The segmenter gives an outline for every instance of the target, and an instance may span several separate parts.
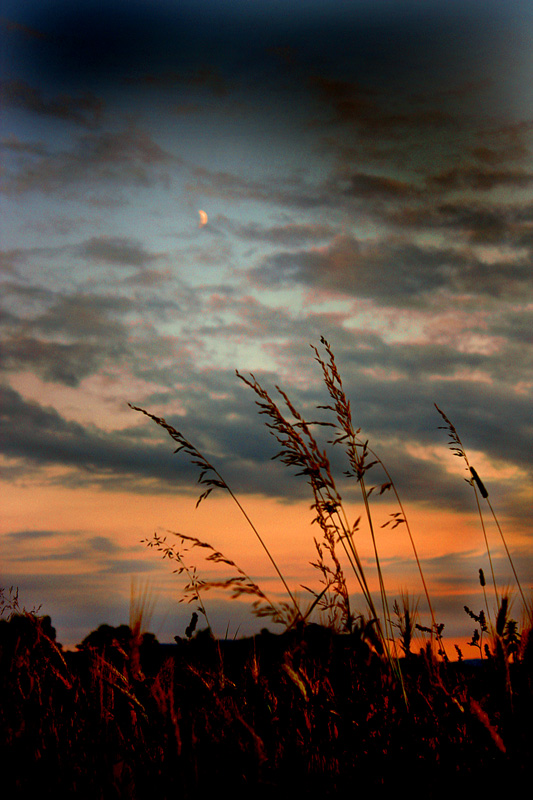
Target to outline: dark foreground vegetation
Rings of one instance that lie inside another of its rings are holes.
[[[0,595],[0,774],[5,796],[110,799],[206,798],[223,791],[231,797],[280,798],[388,797],[399,791],[429,798],[496,797],[526,787],[533,757],[533,614],[484,483],[469,461],[454,425],[438,407],[453,453],[461,459],[477,505],[486,551],[485,572],[479,568],[483,610],[464,608],[475,628],[470,644],[478,661],[450,660],[442,625],[436,618],[428,586],[405,511],[390,473],[352,423],[351,411],[330,345],[322,338],[323,354],[313,348],[327,391],[327,403],[317,408],[327,419],[308,421],[280,388],[278,404],[255,379],[239,376],[257,397],[256,403],[279,447],[276,457],[308,482],[315,517],[317,589],[303,587],[309,595],[304,604],[288,584],[254,524],[216,467],[179,431],[163,419],[132,405],[163,428],[199,471],[200,503],[214,490],[226,492],[238,506],[283,585],[286,601],[274,603],[235,562],[198,538],[176,533],[171,541],[156,533],[146,544],[161,554],[186,581],[182,596],[197,608],[183,637],[168,647],[142,631],[142,603],[129,626],[102,626],[79,645],[77,652],[63,652],[49,618],[21,611],[15,592]],[[419,622],[418,605],[407,595],[391,603],[382,572],[374,501],[387,492],[394,495],[398,507],[380,527],[392,526],[407,534],[419,572],[428,616],[425,625]],[[235,641],[217,641],[211,636],[204,594],[213,589],[252,600],[254,613],[281,626],[285,633]],[[521,600],[523,624],[512,619],[509,591],[497,585],[484,507],[507,555]],[[204,580],[190,559],[194,551],[225,573],[218,579]],[[356,489],[361,500],[362,514],[353,522],[341,494]],[[368,554],[360,553],[361,526],[370,531],[374,568],[370,576]],[[328,453],[334,448],[344,454],[344,470],[336,478]],[[199,614],[209,627],[195,634]],[[324,444],[317,438],[324,429],[332,437]],[[425,636],[416,653],[414,633]],[[310,622],[317,613],[324,626]],[[364,609],[354,611],[354,596]]]
[[[528,779],[533,751],[531,737],[533,666],[533,637],[526,633],[511,660],[501,646],[483,660],[447,662],[432,655],[430,649],[400,659],[402,684],[393,674],[361,625],[350,634],[337,634],[319,625],[301,625],[279,636],[265,632],[251,639],[218,642],[205,630],[171,645],[160,645],[152,635],[142,635],[126,626],[102,626],[79,645],[77,652],[62,651],[49,617],[16,613],[0,623],[0,749],[5,797],[158,798],[203,798],[227,788],[233,797],[334,797],[371,791],[370,797],[387,796],[401,786],[417,786],[427,798],[511,790]]]

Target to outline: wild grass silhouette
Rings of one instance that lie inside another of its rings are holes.
[[[308,602],[302,602],[286,580],[258,529],[218,470],[186,437],[162,418],[132,406],[165,429],[198,471],[201,503],[215,490],[226,492],[236,504],[272,566],[286,595],[281,603],[273,601],[235,561],[199,538],[169,533],[145,540],[185,579],[184,598],[195,605],[190,623],[174,645],[161,645],[146,630],[151,600],[145,593],[133,599],[130,625],[98,627],[78,645],[77,652],[64,652],[49,618],[21,607],[16,589],[0,593],[0,726],[3,787],[14,796],[48,793],[63,797],[112,798],[204,798],[226,786],[232,796],[335,797],[350,790],[384,797],[408,782],[429,797],[505,791],[525,780],[532,755],[530,725],[533,702],[533,640],[530,610],[501,528],[489,506],[512,564],[524,610],[522,624],[512,618],[510,595],[491,578],[497,604],[492,616],[487,603],[480,613],[464,608],[475,627],[470,644],[479,662],[448,658],[442,624],[436,620],[428,586],[405,511],[390,473],[355,425],[330,345],[322,338],[322,350],[312,348],[330,400],[318,409],[327,418],[307,421],[280,387],[275,400],[253,376],[239,378],[255,393],[258,409],[279,446],[276,458],[308,483],[314,513],[317,589],[308,588]],[[399,506],[385,525],[406,529],[420,576],[424,602],[405,594],[394,600],[385,585],[379,549],[379,532],[372,508],[373,496],[392,491]],[[250,598],[257,616],[282,625],[282,634],[263,633],[245,640],[216,640],[211,633],[205,595],[211,590],[227,590],[233,598]],[[454,452],[465,461],[492,563],[479,495],[486,501],[489,493],[469,461],[455,427],[439,408]],[[352,522],[340,491],[348,479],[358,485],[362,515]],[[194,562],[197,553],[228,572],[219,580],[205,580]],[[371,571],[359,548],[358,532],[367,525],[374,553]],[[340,479],[334,475],[330,453],[343,447],[346,463]],[[356,583],[364,608],[355,609],[349,585]],[[414,632],[427,637],[417,653],[414,649]],[[485,572],[479,570],[479,581],[486,592]],[[319,611],[324,625],[312,621]],[[320,444],[321,431],[330,437]]]

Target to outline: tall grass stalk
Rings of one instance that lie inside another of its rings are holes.
[[[400,510],[399,514],[393,512],[390,519],[381,526],[383,528],[390,525],[394,528],[401,524],[405,525],[425,595],[432,623],[431,630],[431,637],[435,636],[440,654],[447,660],[447,655],[442,633],[442,627],[437,624],[435,613],[417,549],[406,512],[402,502],[395,483],[388,469],[379,456],[369,447],[368,451],[380,466],[384,472],[390,485],[390,488],[394,494]]]
[[[367,458],[369,453],[368,442],[362,443],[357,439],[360,429],[355,430],[352,419],[350,403],[345,394],[341,377],[336,364],[334,355],[329,344],[325,338],[321,336],[321,342],[326,352],[327,361],[321,357],[317,348],[312,345],[315,355],[315,359],[322,369],[323,379],[333,404],[320,407],[335,413],[338,429],[338,434],[335,439],[330,442],[332,445],[344,443],[350,466],[345,474],[356,479],[359,484],[365,512],[371,536],[375,559],[384,616],[385,636],[394,642],[391,617],[379,555],[372,516],[369,501],[370,494],[366,487],[365,478],[366,473],[376,462],[368,462]],[[381,493],[390,487],[384,483],[381,488]]]
[[[184,559],[181,552],[173,545],[168,544],[165,536],[155,533],[151,539],[141,540],[147,547],[156,549],[161,553],[163,558],[167,558],[171,561],[175,561],[179,565],[172,571],[176,574],[187,574],[188,582],[184,590],[184,596],[188,602],[197,602],[197,611],[201,613],[204,618],[209,629],[211,628],[206,608],[203,602],[202,591],[204,581],[199,577],[197,572],[196,567],[188,565]]]
[[[492,617],[489,606],[487,598],[486,587],[486,582],[484,572],[480,567],[479,572],[479,582],[483,590],[484,599],[486,612],[491,630],[494,630],[494,626],[492,621]]]
[[[194,537],[171,531],[166,531],[179,539],[182,547],[186,544],[190,548],[198,548],[207,551],[206,561],[216,564],[221,564],[234,570],[235,574],[223,580],[207,580],[200,578],[196,567],[188,565],[182,548],[178,549],[177,545],[169,545],[165,538],[155,534],[151,540],[144,540],[148,547],[155,547],[163,553],[163,557],[177,561],[178,567],[173,571],[178,574],[186,574],[189,580],[184,589],[184,596],[189,598],[188,602],[198,602],[198,610],[204,617],[210,628],[208,617],[202,597],[203,593],[215,589],[229,591],[233,600],[243,596],[254,597],[253,610],[258,617],[270,617],[273,621],[290,626],[302,617],[293,615],[294,609],[291,604],[281,603],[276,607],[256,582],[232,560],[206,542]]]
[[[495,523],[497,527],[515,578],[516,583],[522,599],[525,611],[529,616],[531,621],[533,621],[533,613],[530,604],[527,603],[517,572],[514,565],[512,557],[499,522],[491,504],[487,493],[485,497]]]
[[[248,379],[237,372],[237,376],[261,398],[256,401],[260,415],[267,415],[271,421],[264,423],[282,447],[273,458],[278,459],[288,467],[295,467],[300,470],[295,474],[305,476],[313,494],[312,509],[317,513],[313,522],[318,524],[323,532],[324,544],[332,559],[336,559],[336,546],[340,542],[345,552],[361,590],[372,618],[380,620],[370,591],[361,559],[353,540],[353,532],[357,529],[359,520],[350,525],[332,474],[330,462],[325,451],[321,450],[311,430],[312,424],[305,421],[282,389],[275,387],[283,399],[294,421],[287,419],[276,403],[252,375]],[[351,616],[350,608],[346,607],[344,611],[345,624],[349,627]],[[337,572],[336,579],[341,582],[345,581],[343,573]]]
[[[164,419],[156,416],[141,408],[128,403],[131,408],[144,414],[166,429],[168,433],[179,445],[175,452],[177,453],[183,450],[190,458],[193,464],[201,469],[197,482],[207,487],[198,498],[196,506],[209,496],[213,489],[217,487],[226,490],[246,520],[274,568],[284,587],[294,607],[296,618],[301,616],[299,606],[278,566],[266,544],[252,521],[237,497],[218,471],[197,449],[192,443],[188,441],[182,433],[178,431]]]
[[[502,529],[489,499],[489,493],[474,467],[470,464],[461,440],[455,427],[446,415],[435,403],[436,409],[446,423],[446,426],[439,426],[443,429],[448,431],[450,448],[454,455],[464,460],[470,476],[467,481],[473,488],[488,556],[494,588],[497,608],[500,608],[500,601],[486,529],[477,490],[486,501],[501,538],[519,591],[527,614],[532,618],[532,611],[527,602],[505,538]]]

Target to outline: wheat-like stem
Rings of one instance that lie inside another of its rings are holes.
[[[448,431],[450,449],[455,456],[463,459],[471,476],[469,479],[465,479],[473,488],[477,506],[489,562],[497,606],[499,606],[499,601],[498,592],[493,563],[483,516],[476,487],[478,484],[482,494],[485,490],[475,471],[471,466],[461,440],[455,427],[443,411],[434,403],[435,407],[437,411],[446,422],[446,426],[439,426],[443,429]]]
[[[498,520],[488,497],[488,493],[487,492],[486,500],[493,517],[495,523],[498,529],[509,561],[523,602],[524,608],[530,617],[531,621],[533,621],[532,613],[527,602],[516,570],[502,530]]]
[[[164,419],[156,416],[141,408],[128,403],[131,408],[144,414],[153,420],[167,431],[171,437],[179,444],[176,453],[182,450],[188,454],[193,464],[199,467],[201,471],[198,479],[199,483],[208,487],[200,496],[197,501],[197,506],[210,494],[213,488],[217,487],[226,490],[251,528],[273,566],[295,608],[296,616],[301,616],[299,607],[284,577],[266,544],[252,521],[242,505],[230,487],[219,472],[182,433],[178,431]],[[208,477],[211,473],[215,477]]]
[[[183,558],[182,554],[172,545],[167,544],[166,537],[162,537],[155,533],[151,539],[141,540],[148,548],[154,548],[162,553],[162,557],[177,562],[178,566],[173,572],[179,574],[185,573],[189,581],[185,588],[185,597],[188,593],[191,597],[190,602],[195,601],[198,605],[198,609],[205,619],[209,629],[211,629],[208,615],[201,594],[204,582],[196,576],[196,568],[190,568]]]
[[[439,647],[445,659],[447,659],[446,649],[436,621],[435,615],[428,588],[417,549],[406,512],[395,483],[388,469],[377,453],[372,449],[368,447],[368,451],[380,465],[384,472],[388,480],[386,487],[392,490],[396,498],[400,511],[400,516],[394,515],[393,528],[402,523],[405,524],[408,536],[413,552],[426,598],[432,622],[432,635],[436,635]],[[381,527],[388,526],[388,522]]]
[[[361,488],[363,502],[372,540],[382,603],[384,619],[384,629],[381,634],[384,646],[392,668],[397,674],[400,680],[405,701],[407,705],[404,683],[397,656],[394,666],[388,643],[390,638],[395,647],[395,641],[388,601],[374,529],[373,521],[369,503],[370,492],[366,490],[365,479],[365,474],[376,462],[367,462],[368,450],[367,443],[360,445],[357,439],[360,429],[355,430],[352,421],[350,403],[345,394],[342,382],[331,347],[325,338],[321,336],[321,342],[325,349],[328,357],[328,363],[320,356],[317,348],[312,346],[316,360],[322,369],[323,379],[333,404],[320,407],[335,412],[339,433],[336,438],[330,442],[333,446],[342,442],[345,447],[351,469],[346,472],[347,477],[355,477]],[[357,447],[361,449],[360,454]]]
[[[493,566],[485,526],[477,492],[477,488],[486,501],[498,530],[518,587],[526,612],[529,613],[529,607],[527,603],[505,538],[502,529],[489,499],[489,494],[485,486],[474,467],[470,464],[463,446],[455,427],[441,409],[435,403],[435,408],[445,421],[450,438],[450,448],[455,455],[464,459],[471,476],[467,481],[474,489],[476,500],[489,560],[492,575],[496,598],[496,606],[500,607],[500,602],[495,580]]]
[[[345,550],[373,618],[379,619],[367,582],[362,563],[353,541],[352,534],[343,506],[341,497],[336,487],[326,452],[321,450],[310,428],[311,423],[305,421],[285,392],[278,385],[276,388],[295,422],[291,422],[284,416],[279,407],[253,375],[247,378],[236,372],[237,376],[261,398],[256,401],[262,415],[268,416],[270,420],[266,425],[281,446],[280,451],[274,456],[287,466],[300,468],[297,475],[306,475],[314,497],[313,507],[317,513],[315,520],[322,529],[330,548],[334,548],[336,536]]]

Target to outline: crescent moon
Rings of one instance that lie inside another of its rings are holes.
[[[202,210],[199,210],[199,215],[200,219],[199,223],[199,227],[202,227],[206,225],[208,221],[208,216],[206,212]]]

